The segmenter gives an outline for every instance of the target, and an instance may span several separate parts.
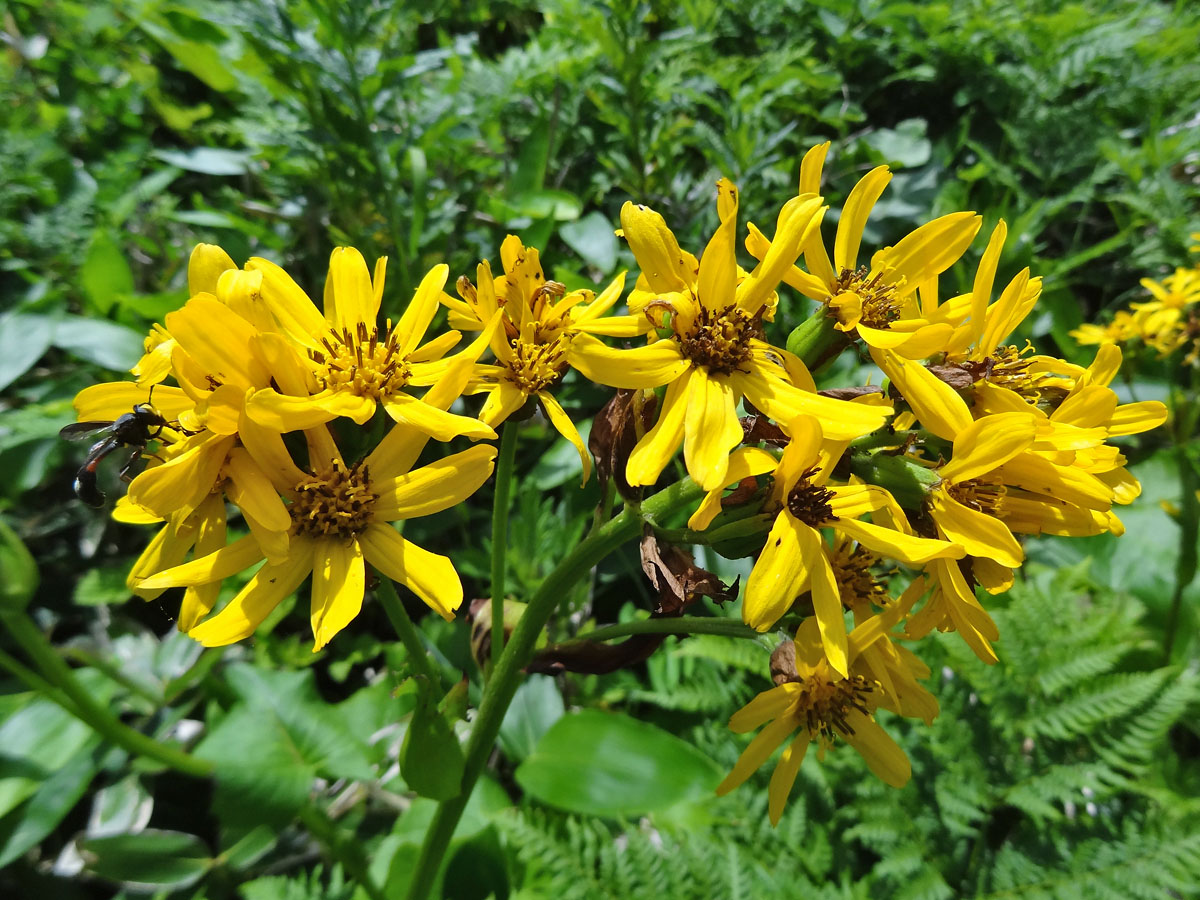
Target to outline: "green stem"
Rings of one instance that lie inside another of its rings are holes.
[[[383,606],[386,614],[406,649],[414,672],[428,679],[431,685],[439,684],[439,678],[430,660],[424,643],[416,627],[403,605],[391,580],[376,570],[378,581],[376,594]]]
[[[602,641],[620,637],[643,634],[708,634],[750,639],[763,637],[760,633],[739,621],[712,617],[685,617],[648,619],[604,626],[579,635],[572,641]]]
[[[518,428],[517,422],[508,422],[502,428],[496,473],[492,522],[491,591],[491,646],[490,659],[493,665],[485,666],[485,673],[491,670],[504,650],[504,608],[507,553],[508,521]]]
[[[4,651],[0,651],[0,667],[6,670],[31,690],[49,699],[77,718],[81,718],[78,708],[64,693],[18,661]]]
[[[61,691],[75,707],[74,714],[108,740],[134,754],[146,757],[182,773],[196,777],[206,777],[213,772],[213,763],[193,756],[173,746],[160,743],[120,722],[107,707],[101,704],[84,688],[41,631],[24,612],[7,611],[0,617],[16,641],[36,664],[48,681]]]
[[[1180,529],[1180,543],[1175,572],[1175,581],[1164,629],[1164,658],[1169,665],[1171,659],[1185,591],[1195,578],[1198,566],[1198,544],[1200,540],[1200,500],[1197,496],[1200,480],[1195,463],[1189,452],[1200,406],[1199,387],[1200,371],[1193,367],[1190,390],[1173,390],[1170,395],[1173,416],[1175,453],[1180,474],[1181,490],[1180,508],[1177,519]],[[1179,385],[1181,372],[1177,366],[1173,382]]]
[[[359,847],[353,839],[347,840],[346,835],[327,814],[315,806],[310,805],[301,810],[299,818],[312,835],[320,842],[364,891],[371,900],[387,900],[385,892],[374,881],[369,872],[368,863]]]
[[[686,478],[644,501],[638,510],[628,507],[577,545],[546,578],[530,600],[493,672],[482,698],[465,750],[466,760],[462,789],[456,797],[440,803],[427,832],[409,889],[408,900],[425,900],[429,895],[456,826],[478,779],[482,773],[535,642],[556,607],[572,586],[589,573],[593,566],[623,544],[639,537],[644,519],[661,517],[698,500],[703,494],[699,487]]]

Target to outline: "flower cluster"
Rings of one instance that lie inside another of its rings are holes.
[[[1198,365],[1200,359],[1200,265],[1189,268],[1180,267],[1160,280],[1145,278],[1140,283],[1151,296],[1150,300],[1131,304],[1130,309],[1118,310],[1108,324],[1084,323],[1070,333],[1081,345],[1125,345],[1137,342],[1156,351],[1160,358],[1168,357],[1180,350],[1185,350],[1184,365]],[[1200,240],[1199,233],[1192,238]],[[1192,250],[1200,250],[1200,244]]]
[[[884,165],[864,175],[847,197],[828,251],[821,181],[828,143],[805,154],[797,192],[782,204],[770,236],[751,224],[739,242],[738,189],[724,179],[716,187],[717,227],[698,257],[681,246],[661,214],[626,202],[619,223],[640,271],[621,315],[624,273],[597,294],[546,280],[539,252],[510,235],[501,246],[502,275],[484,261],[447,296],[448,267],[434,266],[398,317],[380,322],[385,260],[372,271],[353,248],[334,250],[320,310],[278,265],[252,258],[241,269],[219,248],[201,244],[189,265],[190,300],[150,334],[133,382],[88,387],[75,401],[82,419],[114,419],[137,403],[153,403],[165,421],[151,460],[113,512],[121,521],[163,524],[129,575],[130,589],[148,599],[171,587],[186,587],[178,626],[208,646],[242,640],[310,576],[315,650],[355,618],[365,598],[367,567],[406,585],[437,613],[451,619],[464,594],[452,562],[403,539],[392,524],[460,504],[489,478],[497,451],[485,442],[414,469],[427,441],[494,439],[496,426],[536,405],[580,454],[585,482],[593,464],[578,430],[554,394],[567,371],[623,391],[635,413],[620,475],[631,492],[657,484],[682,448],[682,470],[705,494],[687,522],[695,541],[756,558],[741,601],[744,621],[758,631],[789,629],[771,664],[775,684],[732,718],[734,731],[762,729],[720,788],[723,793],[746,780],[790,736],[770,783],[770,819],[777,822],[807,747],[849,743],[889,785],[909,779],[908,759],[875,720],[878,709],[931,721],[938,704],[917,681],[929,672],[903,643],[937,630],[956,632],[983,661],[993,661],[998,631],[986,608],[986,596],[1007,590],[1024,558],[1020,535],[1121,533],[1114,506],[1131,502],[1140,492],[1112,438],[1152,429],[1167,415],[1161,403],[1120,403],[1111,387],[1122,353],[1109,341],[1084,368],[1009,341],[1039,299],[1042,281],[1025,269],[996,289],[1007,226],[995,225],[965,294],[943,297],[939,282],[975,242],[983,219],[971,211],[941,216],[864,259],[863,230],[892,175]],[[1136,315],[1159,335],[1179,325],[1200,293],[1200,271],[1167,285]],[[811,370],[847,348],[873,360],[886,384],[818,389]],[[782,283],[818,303],[815,315],[781,342],[770,340]],[[221,581],[262,562],[262,568],[214,615]],[[225,520],[240,514],[248,534],[229,542]],[[342,453],[333,435],[358,433],[354,453]],[[440,306],[451,330],[426,338]],[[740,242],[756,263],[748,271],[737,262]]]

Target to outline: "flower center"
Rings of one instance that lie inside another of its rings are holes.
[[[368,328],[365,323],[358,323],[353,333],[349,328],[333,329],[320,340],[324,349],[309,349],[309,357],[319,365],[318,379],[323,389],[338,391],[349,391],[359,396],[369,397],[377,400],[404,386],[411,374],[407,361],[401,354],[399,344],[392,330],[392,322],[388,320],[383,338],[376,327]]]
[[[836,519],[830,504],[834,496],[832,491],[812,483],[811,479],[819,470],[819,466],[812,466],[803,473],[787,496],[787,509],[798,520],[815,528],[826,524]]]
[[[867,604],[885,606],[888,601],[888,589],[877,580],[871,569],[879,563],[879,556],[860,545],[852,547],[849,541],[839,540],[828,556],[843,605],[846,609],[853,610]]]
[[[804,689],[798,696],[795,716],[807,727],[810,737],[826,748],[831,746],[837,734],[848,736],[855,733],[847,720],[852,710],[857,710],[865,715],[871,715],[871,704],[869,698],[875,686],[862,676],[853,675],[846,679],[841,679],[823,667],[816,672],[799,680]]]
[[[970,509],[995,517],[999,517],[1006,492],[1005,486],[998,481],[985,478],[978,478],[952,484],[943,484],[949,496]]]
[[[289,508],[295,533],[312,538],[330,537],[351,538],[363,532],[371,522],[373,505],[378,496],[370,491],[370,481],[366,465],[361,462],[349,467],[339,460],[334,460],[331,466],[298,485],[296,498]]]
[[[716,374],[728,374],[734,371],[751,356],[750,342],[755,332],[754,319],[744,311],[732,305],[716,312],[701,306],[695,321],[687,333],[679,336],[681,352],[686,358]]]
[[[523,340],[516,337],[510,341],[513,355],[511,360],[505,363],[508,370],[507,379],[527,395],[534,394],[558,382],[567,368],[566,353],[570,336],[563,333],[545,342]]]
[[[867,267],[861,266],[855,270],[843,269],[838,277],[830,286],[830,293],[834,297],[847,292],[854,293],[860,298],[862,306],[860,320],[867,327],[879,329],[887,329],[891,323],[900,317],[899,300],[895,297],[896,284],[884,282],[882,272],[871,276]]]

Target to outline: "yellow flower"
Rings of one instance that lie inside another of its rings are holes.
[[[387,258],[377,260],[373,279],[360,252],[346,247],[333,250],[325,291],[324,317],[283,269],[263,259],[250,259],[246,269],[261,278],[261,299],[299,353],[295,363],[287,363],[290,347],[269,341],[264,348],[279,368],[294,368],[296,373],[285,386],[258,390],[247,404],[250,418],[279,432],[311,428],[343,415],[362,425],[372,417],[379,404],[396,423],[413,427],[443,442],[461,434],[474,439],[496,436],[492,428],[476,420],[437,409],[404,391],[407,386],[428,387],[444,376],[451,361],[441,357],[461,339],[454,330],[420,345],[438,307],[449,268],[438,264],[427,274],[395,327],[389,319],[382,331],[377,325]],[[486,333],[463,353],[473,360],[486,348]]]
[[[832,262],[817,231],[803,246],[808,273],[793,265],[784,272],[782,280],[805,295],[827,305],[841,331],[857,333],[868,346],[894,349],[910,356],[923,357],[947,337],[962,312],[960,305],[936,306],[936,278],[958,260],[977,234],[983,219],[972,212],[954,212],[919,227],[895,245],[875,252],[868,267],[857,262],[864,230],[871,211],[892,177],[887,166],[878,166],[862,178],[848,196],[837,226]],[[801,165],[799,193],[819,193],[822,169],[830,146],[828,142],[809,149]],[[746,249],[757,259],[764,259],[772,243],[752,226]],[[932,305],[918,298],[918,291],[934,296]]]
[[[277,490],[287,499],[289,541],[286,557],[278,562],[268,560],[222,611],[191,629],[188,634],[207,646],[226,645],[250,636],[272,609],[312,574],[311,622],[317,651],[358,614],[363,601],[367,563],[383,575],[408,586],[439,615],[451,620],[463,597],[462,585],[450,559],[420,548],[404,538],[388,523],[437,513],[465,500],[491,475],[496,450],[492,445],[481,445],[410,471],[426,437],[409,429],[394,429],[363,462],[346,464],[324,426],[307,431],[312,469],[306,473],[294,465],[278,433],[269,436],[258,450]],[[266,554],[253,532],[214,552],[138,581],[138,591],[211,584],[257,564]]]
[[[738,282],[736,256],[737,190],[726,179],[718,183],[719,225],[697,267],[691,263],[658,212],[627,202],[621,212],[622,227],[647,282],[659,298],[647,304],[643,313],[657,324],[669,325],[670,335],[643,347],[615,351],[589,335],[581,335],[572,343],[567,359],[590,380],[618,388],[645,389],[667,385],[657,423],[635,446],[626,469],[630,485],[653,485],[682,442],[688,474],[707,491],[725,486],[730,453],[743,439],[736,409],[743,396],[768,417],[786,424],[800,414],[815,415],[831,439],[849,439],[874,431],[890,413],[890,407],[855,404],[816,395],[812,378],[800,360],[760,339],[760,317],[784,270],[793,263],[805,238],[817,226],[823,211],[820,198],[812,194],[795,197],[782,208],[771,250],[750,274]]]
[[[766,724],[718,787],[717,794],[722,796],[745,782],[792,733],[799,732],[784,749],[769,784],[769,819],[777,825],[808,747],[815,740],[822,754],[833,747],[840,738],[860,752],[872,772],[890,786],[901,787],[908,782],[912,770],[904,752],[874,719],[878,707],[898,711],[870,669],[863,664],[863,653],[878,641],[890,641],[887,633],[898,618],[898,610],[872,617],[853,630],[848,639],[849,676],[835,671],[826,657],[814,619],[801,623],[795,638],[795,673],[781,675],[782,684],[763,692],[731,717],[730,729],[743,734]],[[907,684],[922,691],[910,674]],[[896,657],[901,667],[909,664],[908,658]],[[930,702],[917,704],[928,711]],[[937,703],[929,698],[935,715]]]
[[[823,445],[822,428],[815,418],[801,415],[791,423],[791,439],[775,470],[770,506],[779,510],[760,557],[755,564],[746,585],[743,609],[743,621],[762,632],[772,627],[806,590],[811,590],[813,607],[830,667],[844,676],[848,670],[845,618],[841,592],[831,560],[831,548],[824,542],[819,529],[831,528],[872,550],[907,563],[920,564],[938,556],[962,557],[963,549],[945,541],[921,538],[887,527],[858,520],[863,515],[897,505],[888,491],[867,484],[828,485],[830,471],[845,449],[845,444]]]
[[[641,316],[605,316],[621,296],[625,274],[619,275],[598,297],[586,289],[568,292],[561,283],[546,281],[537,248],[525,248],[518,237],[509,234],[500,247],[504,274],[495,279],[486,259],[477,268],[477,286],[464,276],[457,283],[461,301],[443,296],[442,302],[450,308],[450,326],[467,330],[479,330],[500,315],[500,328],[492,331],[491,346],[497,362],[493,365],[477,365],[465,394],[487,393],[479,419],[493,428],[521,409],[532,396],[537,398],[554,428],[575,447],[582,461],[584,483],[590,475],[591,458],[577,429],[550,391],[569,369],[568,349],[578,334],[630,336],[648,331],[651,325]]]

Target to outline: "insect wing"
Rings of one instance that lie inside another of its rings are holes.
[[[76,441],[86,439],[112,427],[113,421],[84,421],[64,426],[59,432],[59,437],[68,440]]]

